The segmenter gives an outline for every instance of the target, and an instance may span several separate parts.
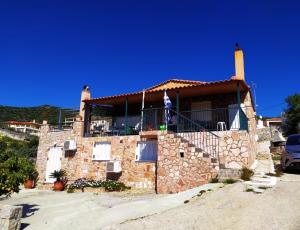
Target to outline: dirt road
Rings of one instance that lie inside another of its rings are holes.
[[[135,220],[125,222],[117,226],[114,226],[115,229],[195,229],[216,230],[220,229],[243,230],[273,229],[280,230],[285,229],[300,230],[300,174],[284,174],[279,180],[276,187],[271,189],[267,189],[263,194],[255,194],[251,192],[245,192],[243,185],[239,183],[228,185],[221,189],[207,193],[200,197],[195,198],[188,203],[180,207],[166,211],[166,212]]]

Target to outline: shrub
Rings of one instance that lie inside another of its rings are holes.
[[[66,176],[66,171],[64,170],[56,170],[50,174],[51,179],[52,178],[55,178],[57,182],[58,181],[61,181],[62,178]]]
[[[19,192],[19,185],[25,181],[28,177],[29,175],[27,174],[25,169],[27,169],[33,167],[29,161],[26,158],[22,157],[14,156],[10,156],[6,161],[2,162],[0,162],[0,196],[4,195],[8,196],[12,193],[15,192]]]
[[[128,187],[123,183],[122,182],[107,180],[109,181],[105,181],[102,183],[102,187],[106,188],[105,189],[105,191],[110,191],[108,192],[117,191],[123,191],[131,188],[129,187]]]
[[[89,179],[83,178],[79,178],[81,179],[78,179],[71,184],[69,185],[68,190],[73,191],[71,190],[80,189],[84,192],[84,188],[89,187],[95,188],[99,188],[101,187],[105,189],[105,191],[110,191],[108,192],[115,191],[123,191],[131,188],[125,185],[125,184],[121,182],[108,180],[106,181],[100,181],[102,180],[97,181]]]
[[[210,182],[211,183],[218,183],[219,181],[220,180],[216,177],[214,178],[212,178]]]
[[[243,167],[241,171],[241,179],[245,181],[249,181],[254,174],[254,171],[246,167]]]
[[[228,179],[224,180],[224,183],[227,184],[232,184],[237,182],[237,180],[231,179]]]
[[[33,162],[30,161],[30,157],[35,155],[38,141],[36,137],[28,141],[21,141],[15,140],[11,138],[0,135],[0,196],[9,196],[11,193],[19,191],[19,185],[23,183],[24,181],[29,179],[36,180],[38,175]]]

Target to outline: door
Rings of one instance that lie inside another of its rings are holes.
[[[211,107],[212,109],[211,102],[212,101],[202,101],[200,102],[192,102],[191,107],[192,112],[191,117],[192,120],[203,121],[201,122],[211,121],[212,119],[212,112]]]
[[[54,178],[50,178],[50,174],[56,170],[60,170],[61,168],[62,149],[61,147],[51,147],[48,153],[47,164],[46,168],[45,183],[51,183],[55,182],[55,180]]]

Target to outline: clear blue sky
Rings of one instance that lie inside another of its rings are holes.
[[[171,78],[177,78],[208,81],[230,78],[234,73],[234,63],[233,54],[235,41],[239,42],[244,51],[245,59],[245,72],[247,83],[256,82],[257,101],[259,114],[268,115],[278,115],[285,106],[284,100],[286,96],[300,91],[300,4],[296,1],[283,0],[257,1],[199,1],[154,0],[144,1],[119,0],[93,1],[39,1],[10,0],[0,2],[0,77],[1,81],[0,104],[16,106],[32,106],[47,104],[69,107],[79,106],[80,92],[84,84],[88,84],[94,97],[116,94],[138,90]]]

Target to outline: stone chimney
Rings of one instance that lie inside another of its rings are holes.
[[[235,76],[232,77],[232,79],[241,80],[245,80],[244,73],[244,57],[242,49],[239,46],[237,42],[236,44],[235,51],[234,56],[235,54]]]
[[[84,119],[85,110],[84,112],[85,107],[84,109],[85,103],[83,101],[91,98],[91,95],[89,87],[86,84],[83,88],[83,89],[81,93],[80,108],[79,114],[82,119],[83,121]]]

